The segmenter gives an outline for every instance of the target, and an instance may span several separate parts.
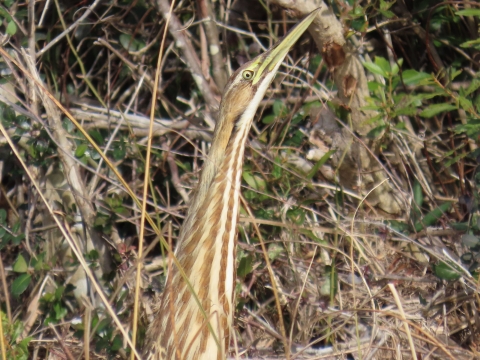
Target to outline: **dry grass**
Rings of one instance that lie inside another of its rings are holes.
[[[165,24],[156,8],[137,2],[90,5],[91,12],[82,20],[87,9],[58,0],[34,5],[30,18],[17,16],[17,34],[3,37],[2,57],[9,85],[2,85],[1,187],[0,246],[0,268],[2,324],[0,334],[3,358],[62,359],[126,358],[133,329],[133,308],[139,311],[137,344],[141,345],[155,298],[159,296],[165,276],[164,250],[158,244],[174,244],[206,153],[213,128],[220,77],[210,76],[209,69],[216,69],[207,51],[212,38],[193,4],[181,3],[175,11],[185,28],[177,33],[190,41],[205,82],[190,75],[195,71],[168,34],[160,66],[156,66]],[[239,229],[237,308],[231,357],[284,358],[284,343],[291,344],[291,359],[473,359],[478,357],[479,309],[478,273],[461,256],[478,254],[463,245],[457,223],[475,223],[475,206],[465,206],[476,201],[476,180],[475,142],[451,131],[458,120],[449,113],[428,120],[412,115],[387,119],[394,125],[383,135],[382,152],[377,154],[378,164],[385,169],[406,205],[401,214],[386,214],[370,203],[361,187],[346,189],[313,169],[308,153],[316,147],[308,139],[315,125],[311,109],[335,97],[334,84],[307,36],[292,51],[288,67],[283,67],[259,110],[251,133],[244,166],[243,203]],[[272,6],[273,14],[245,19],[235,6],[230,12],[224,3],[218,5],[218,29],[228,72],[276,40],[293,22]],[[145,216],[152,221],[145,226],[141,281],[135,278],[142,213],[143,180],[146,166],[151,170]],[[456,265],[457,280],[441,280],[435,267],[442,262]],[[152,157],[146,165],[149,114],[154,105]],[[417,226],[427,215],[447,202],[452,203],[431,222]],[[151,99],[156,69],[161,75],[156,102]],[[28,286],[16,296],[13,289],[21,276]],[[135,302],[135,284],[140,284],[144,297]],[[279,311],[283,316],[285,339],[279,322]],[[67,112],[78,121],[78,128],[67,118]],[[280,310],[276,305],[273,288],[277,288]],[[403,128],[394,128],[399,121],[410,125]],[[376,54],[387,51],[377,43]],[[20,342],[30,336],[28,347]],[[270,264],[265,262],[264,243]]]

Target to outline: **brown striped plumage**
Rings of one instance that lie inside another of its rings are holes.
[[[230,330],[233,318],[234,302],[236,243],[236,227],[238,219],[241,176],[245,144],[257,108],[288,50],[313,21],[317,11],[314,11],[288,33],[284,39],[266,52],[243,66],[232,75],[225,88],[220,107],[219,119],[215,131],[211,149],[205,161],[200,180],[181,231],[175,254],[196,295],[197,300],[175,265],[169,275],[158,314],[148,331],[145,352],[145,359],[179,359],[183,360],[212,359],[224,359],[228,350]]]

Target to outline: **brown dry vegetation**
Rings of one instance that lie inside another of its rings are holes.
[[[480,10],[477,3],[465,1],[332,1],[326,5],[317,0],[260,2],[255,0],[176,2],[167,28],[168,1],[3,1],[0,7],[1,32],[0,147],[0,268],[1,354],[8,359],[129,358],[133,333],[140,349],[154,304],[164,286],[167,251],[163,245],[174,244],[209,145],[221,91],[229,75],[243,63],[271,45],[293,25],[298,17],[317,7],[326,7],[311,29],[293,49],[261,105],[249,138],[244,167],[238,257],[235,327],[231,347],[231,357],[311,359],[469,359],[479,358],[480,320],[479,276],[480,248],[478,148],[480,129],[479,28]],[[141,230],[145,168],[150,169],[145,229]],[[149,131],[152,135],[151,156],[146,163]],[[155,99],[152,95],[156,73],[160,75]],[[137,279],[137,259],[144,265]],[[142,296],[135,298],[135,286],[139,284]],[[153,128],[149,130],[151,111],[154,115]]]

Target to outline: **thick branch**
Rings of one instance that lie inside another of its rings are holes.
[[[360,109],[367,104],[365,100],[369,95],[367,82],[362,64],[356,55],[353,48],[347,43],[343,35],[344,31],[342,25],[333,12],[323,1],[313,0],[300,2],[292,0],[273,0],[273,2],[289,10],[297,17],[303,17],[315,9],[320,7],[322,10],[310,27],[309,30],[329,69],[332,73],[338,89],[337,97],[345,107],[350,109],[353,128],[353,130],[364,135],[371,129],[364,123],[374,116],[370,113],[366,112]]]
[[[220,45],[218,29],[214,20],[214,16],[211,5],[210,0],[200,0],[198,2],[201,15],[204,21],[205,32],[208,39],[209,51],[213,66],[212,73],[216,83],[219,89],[222,90],[225,86],[227,82],[227,77]]]

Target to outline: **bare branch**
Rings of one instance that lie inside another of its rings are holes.
[[[203,21],[203,24],[205,28],[205,32],[208,39],[209,51],[212,61],[213,66],[212,73],[217,85],[220,90],[224,88],[227,82],[227,77],[219,40],[219,34],[211,4],[209,0],[199,0],[198,4]]]
[[[157,0],[156,3],[158,9],[165,19],[170,16],[169,29],[170,33],[174,39],[177,47],[180,48],[184,56],[184,59],[188,67],[197,86],[201,92],[208,106],[212,109],[218,108],[219,103],[218,90],[216,87],[212,87],[206,80],[203,75],[199,59],[193,46],[190,40],[186,35],[186,31],[175,14],[170,14],[170,5],[168,0]]]

